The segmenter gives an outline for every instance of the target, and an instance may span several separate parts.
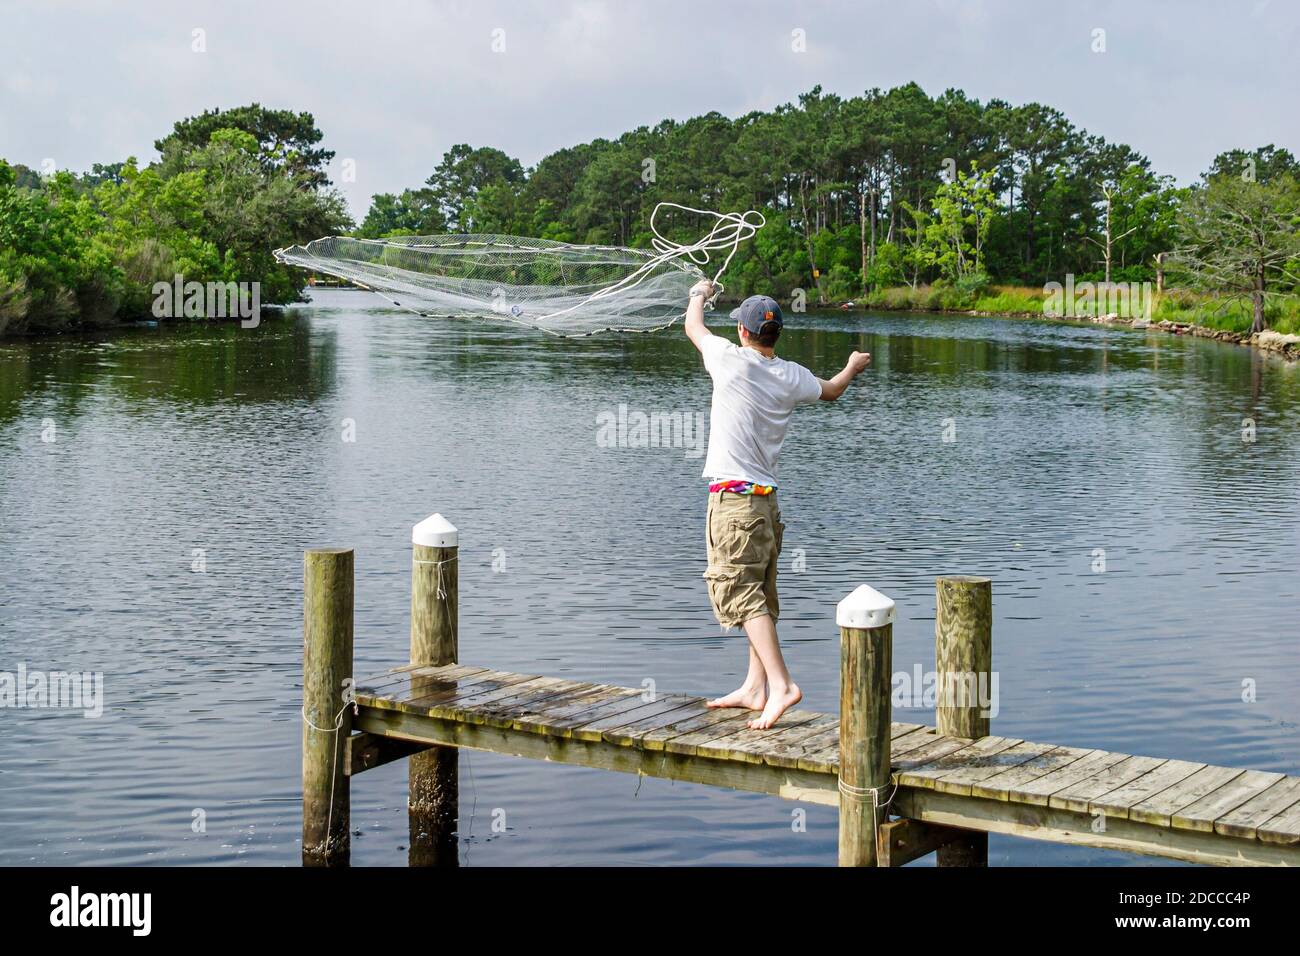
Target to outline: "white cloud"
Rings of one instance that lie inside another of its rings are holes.
[[[733,116],[792,100],[816,84],[843,96],[917,80],[932,96],[953,85],[978,99],[1035,100],[1056,107],[1081,127],[1149,154],[1157,170],[1189,182],[1223,149],[1274,142],[1300,152],[1294,97],[1300,74],[1293,51],[1300,36],[1300,11],[1290,4],[1267,4],[1242,17],[1231,5],[1105,2],[1060,6],[1039,1],[870,3],[854,0],[789,3],[683,0],[553,0],[542,2],[350,0],[262,4],[139,2],[112,5],[84,2],[1,5],[0,157],[30,165],[49,155],[78,170],[134,154],[145,160],[174,121],[207,108],[252,102],[312,112],[337,155],[357,160],[358,181],[343,185],[355,212],[363,212],[372,193],[420,184],[447,148],[458,142],[498,146],[530,165],[560,146],[714,110]],[[1090,52],[1091,29],[1107,29],[1107,53]],[[790,32],[805,29],[808,52],[791,52]],[[191,52],[192,30],[206,30],[207,53]],[[491,52],[492,29],[505,30],[506,53]]]

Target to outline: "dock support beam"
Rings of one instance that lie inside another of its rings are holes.
[[[840,866],[875,866],[878,862],[879,827],[886,821],[891,771],[891,697],[893,601],[863,584],[837,606],[837,620],[841,633],[839,818],[838,862]]]
[[[410,646],[411,665],[438,666],[458,663],[458,530],[446,519],[436,513],[415,526],[412,533],[413,551]],[[410,866],[456,866],[458,862],[457,832],[459,809],[458,765],[459,751],[456,747],[434,746],[410,757],[408,806],[409,838],[408,862]],[[413,694],[418,697],[420,677],[412,678]]]
[[[354,558],[352,549],[311,549],[304,553],[304,605],[303,628],[304,660],[303,701],[303,810],[302,859],[305,866],[347,866],[350,858],[350,778],[345,774],[344,743],[351,731],[352,707],[345,707],[345,681],[351,681],[353,665]]]
[[[944,576],[936,579],[936,670],[940,691],[936,709],[936,728],[938,734],[977,739],[990,734],[990,721],[983,692],[991,688],[992,624],[991,582],[989,578],[966,576]],[[936,856],[937,865],[951,867],[986,867],[988,863],[988,834],[968,831],[938,848]]]

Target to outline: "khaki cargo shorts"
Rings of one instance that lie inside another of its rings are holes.
[[[710,492],[706,520],[706,536],[708,567],[703,576],[707,582],[710,600],[719,623],[726,628],[742,625],[750,619],[767,614],[775,621],[780,616],[776,582],[778,559],[782,544],[784,528],[776,502],[776,493],[768,495],[741,495],[729,492]]]

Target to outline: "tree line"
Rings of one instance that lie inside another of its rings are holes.
[[[680,122],[672,120],[556,151],[528,169],[496,147],[458,144],[444,155],[423,185],[375,197],[358,233],[366,238],[451,231],[533,236],[576,243],[649,246],[648,216],[660,200],[716,210],[762,209],[769,223],[733,262],[726,279],[730,294],[765,292],[782,299],[803,288],[817,304],[866,299],[882,288],[936,284],[970,296],[992,283],[1039,286],[1072,273],[1082,281],[1152,281],[1167,269],[1190,289],[1248,296],[1261,328],[1268,297],[1296,292],[1300,165],[1289,151],[1271,146],[1218,154],[1195,185],[1180,189],[1139,152],[1076,127],[1059,110],[1037,103],[980,102],[953,88],[934,98],[914,83],[844,99],[815,88],[792,103],[730,119],[715,112]],[[680,221],[678,239],[698,234],[700,223]]]
[[[80,175],[39,176],[20,167],[0,169],[0,330],[90,324],[139,312],[146,282],[174,274],[263,282],[263,303],[297,299],[303,276],[273,262],[272,248],[350,230],[365,238],[450,232],[504,234],[589,244],[650,246],[649,214],[661,200],[701,209],[764,211],[768,223],[734,260],[725,278],[729,297],[764,292],[785,300],[803,289],[810,304],[875,301],[882,289],[938,289],[940,306],[964,306],[990,285],[1038,287],[1071,274],[1082,281],[1175,281],[1210,298],[1243,297],[1257,329],[1297,292],[1300,255],[1300,164],[1288,150],[1270,145],[1216,155],[1197,183],[1182,189],[1131,147],[1087,133],[1050,106],[975,100],[951,88],[933,98],[914,83],[844,99],[815,88],[791,103],[731,119],[715,112],[560,149],[528,168],[498,148],[457,144],[443,155],[422,184],[375,197],[356,229],[326,174],[332,157],[310,115],[251,106],[184,119],[155,144],[161,158],[143,169],[133,160]],[[703,226],[686,216],[666,225],[675,239],[695,238]]]

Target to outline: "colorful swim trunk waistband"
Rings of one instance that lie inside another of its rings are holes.
[[[709,492],[728,492],[745,495],[770,495],[776,491],[776,486],[759,484],[740,480],[729,480],[710,484]]]

